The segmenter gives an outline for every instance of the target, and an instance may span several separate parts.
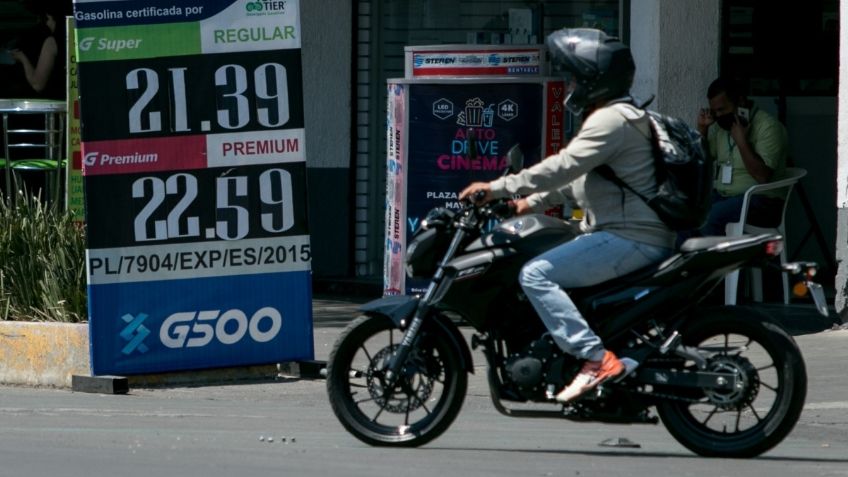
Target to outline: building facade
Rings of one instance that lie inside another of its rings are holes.
[[[315,275],[378,283],[382,279],[386,156],[386,79],[403,76],[403,47],[409,45],[472,43],[540,43],[551,31],[564,27],[593,26],[625,40],[633,50],[637,68],[633,93],[640,98],[656,97],[651,108],[694,122],[698,109],[706,105],[705,88],[721,73],[747,78],[750,98],[761,108],[773,114],[788,126],[792,163],[809,171],[791,199],[787,215],[787,242],[792,260],[815,260],[822,265],[821,281],[833,292],[838,310],[846,306],[848,272],[841,263],[848,245],[846,219],[848,204],[848,137],[843,131],[846,92],[837,80],[837,60],[845,55],[839,47],[845,35],[838,32],[839,13],[846,10],[837,0],[810,0],[802,12],[771,8],[771,2],[758,0],[554,0],[524,1],[476,0],[326,0],[302,2],[304,34],[303,44],[308,156],[310,160],[309,192]],[[516,31],[510,20],[510,13],[529,17],[529,26]]]

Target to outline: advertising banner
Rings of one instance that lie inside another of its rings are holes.
[[[307,221],[300,21],[298,0],[252,1],[180,1],[176,0],[80,1],[74,3],[82,128],[82,159],[88,232],[87,267],[93,374],[130,374],[266,363],[313,358],[310,259],[311,255]]]
[[[407,131],[405,126],[406,118],[407,88],[403,85],[390,83],[388,87],[387,128],[387,174],[386,209],[385,221],[387,230],[384,256],[384,295],[395,295],[403,293],[405,280],[404,253],[406,240],[405,184],[405,155]]]
[[[484,77],[507,76],[540,76],[543,72],[543,55],[541,46],[535,45],[514,46],[510,45],[442,45],[434,46],[405,46],[405,78],[443,77]]]
[[[413,236],[429,209],[440,207],[456,210],[461,207],[457,194],[472,181],[487,181],[498,178],[508,166],[507,151],[516,144],[523,154],[525,167],[539,161],[543,150],[544,82],[538,81],[524,83],[511,82],[482,84],[468,83],[416,83],[404,85],[408,90],[408,124],[396,126],[400,137],[408,131],[405,150],[407,154],[401,166],[405,183],[393,193],[403,194],[402,211],[395,204],[387,205],[397,217],[387,221],[391,228],[387,230],[387,244],[397,236],[401,243],[399,253],[391,253],[401,264],[406,243],[405,238]],[[405,278],[395,265],[386,281],[385,293],[420,293],[425,291],[428,282]],[[469,155],[468,128],[476,131],[476,158]],[[389,110],[397,116],[399,110],[390,102],[404,100],[403,94],[391,93]],[[404,220],[403,233],[398,233],[399,220]]]

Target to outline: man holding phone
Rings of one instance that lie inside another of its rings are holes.
[[[785,128],[777,119],[752,105],[745,97],[740,85],[735,81],[722,77],[710,83],[707,93],[709,108],[700,109],[697,125],[704,140],[704,146],[716,165],[712,207],[707,222],[699,231],[701,235],[724,235],[726,223],[739,221],[744,192],[751,186],[782,178],[786,167],[788,140]],[[771,227],[779,225],[782,213],[782,191],[776,190],[752,196],[748,222],[756,226]]]

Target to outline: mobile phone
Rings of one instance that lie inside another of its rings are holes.
[[[740,124],[744,127],[748,125],[750,121],[750,111],[748,108],[738,107],[736,113]]]

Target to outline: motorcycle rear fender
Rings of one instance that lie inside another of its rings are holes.
[[[380,315],[391,319],[400,329],[404,329],[409,323],[418,307],[420,298],[416,296],[399,295],[384,297],[364,304],[358,309],[368,315]],[[453,346],[459,353],[462,363],[463,370],[470,373],[474,372],[473,362],[470,350],[464,338],[457,327],[447,316],[438,313],[428,318],[428,322],[440,328]]]

